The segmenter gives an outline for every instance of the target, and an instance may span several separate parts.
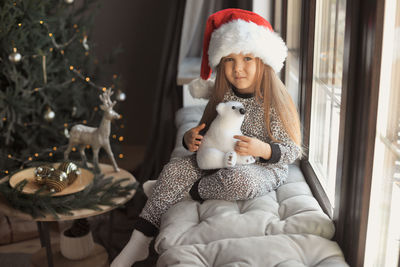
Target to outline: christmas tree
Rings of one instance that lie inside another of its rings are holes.
[[[115,88],[117,92],[117,99],[123,100],[124,94],[118,91],[119,77],[114,77],[109,85],[98,85],[95,77],[99,70],[99,64],[92,52],[92,46],[90,32],[94,17],[94,8],[95,0],[80,0],[78,4],[71,0],[5,0],[0,3],[0,129],[0,177],[5,175],[34,161],[53,161],[61,159],[65,148],[68,142],[67,136],[68,130],[74,125],[79,123],[97,127],[102,117],[99,95],[109,87]],[[115,141],[119,138],[113,133]]]

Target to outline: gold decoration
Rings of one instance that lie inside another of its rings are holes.
[[[35,182],[39,185],[43,186],[44,185],[48,187],[51,192],[60,192],[75,181],[81,173],[77,165],[71,162],[68,161],[61,163],[57,169],[46,165],[37,167],[34,171],[35,177]]]
[[[14,63],[17,63],[21,61],[22,57],[20,53],[18,53],[16,48],[13,48],[13,54],[12,52],[9,56],[9,60]]]
[[[34,170],[35,178],[36,183],[37,183],[40,185],[44,185],[46,181],[46,180],[50,174],[50,173],[54,171],[54,168],[50,166],[39,166]]]
[[[51,192],[60,192],[68,186],[68,178],[67,174],[64,171],[57,169],[53,171],[46,180],[45,183],[49,188]]]
[[[58,168],[58,169],[63,171],[67,174],[68,178],[68,183],[69,185],[73,183],[81,173],[77,165],[71,162],[63,162]]]
[[[47,84],[47,77],[46,62],[46,57],[44,54],[42,57],[42,64],[43,78],[44,84]]]

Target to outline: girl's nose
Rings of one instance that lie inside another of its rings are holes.
[[[234,66],[234,70],[238,72],[243,70],[243,64],[242,63],[237,61],[238,62],[235,62]]]

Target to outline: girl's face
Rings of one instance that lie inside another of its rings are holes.
[[[244,93],[254,93],[254,87],[253,85],[255,81],[256,73],[256,61],[255,57],[251,54],[231,54],[221,59],[224,65],[224,69],[225,75],[227,79],[231,84],[237,88],[239,92]]]

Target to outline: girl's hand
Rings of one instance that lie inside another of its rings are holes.
[[[202,124],[187,131],[184,135],[184,141],[189,150],[189,151],[194,152],[198,150],[200,143],[201,145],[201,141],[203,138],[203,136],[199,134],[200,131],[205,128],[206,124],[204,123],[202,123]]]
[[[235,135],[234,138],[238,140],[235,145],[235,152],[241,156],[245,156],[250,155],[256,157],[261,157],[267,160],[270,159],[271,155],[271,148],[269,144],[262,141],[256,138],[249,137],[247,136]]]

